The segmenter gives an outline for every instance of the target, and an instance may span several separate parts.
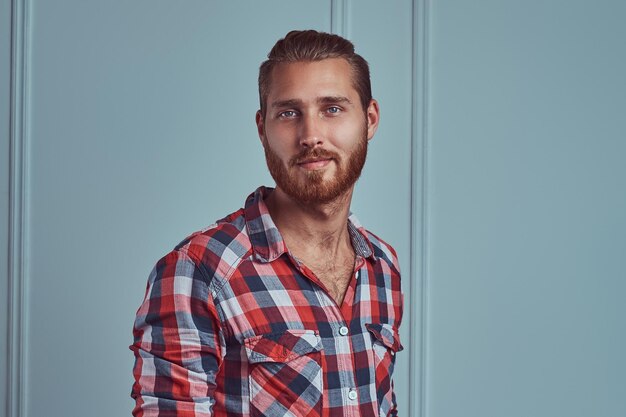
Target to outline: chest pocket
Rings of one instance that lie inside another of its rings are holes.
[[[249,365],[250,413],[251,417],[271,416],[290,416],[297,417],[311,416],[315,417],[321,416],[322,408],[323,376],[321,364],[321,355],[322,347],[321,338],[313,330],[288,330],[284,333],[261,335],[246,339],[244,343]]]
[[[394,369],[396,353],[403,349],[400,340],[398,330],[390,324],[384,323],[378,324],[364,324],[371,335],[374,359],[377,397],[379,405],[379,416],[396,416],[396,402],[391,379]]]

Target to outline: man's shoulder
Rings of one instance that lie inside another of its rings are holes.
[[[247,232],[246,223],[244,215],[244,209],[240,209],[202,229],[192,233],[175,246],[174,252],[183,253],[197,263],[208,266],[212,269],[221,263],[232,266],[251,252],[251,244]]]
[[[394,267],[399,271],[399,266],[398,261],[397,254],[393,246],[388,243],[378,236],[369,230],[365,229],[362,229],[365,233],[368,239],[372,246],[372,248],[376,257],[385,261]]]

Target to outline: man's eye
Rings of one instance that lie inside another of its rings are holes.
[[[327,109],[327,110],[329,113],[334,114],[338,113],[342,110],[338,107],[336,106],[332,106]]]
[[[287,110],[289,111],[284,111],[280,113],[279,112],[279,117],[284,118],[291,118],[296,116],[296,112],[291,110]]]

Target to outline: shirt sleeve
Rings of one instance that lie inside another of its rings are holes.
[[[402,323],[404,308],[404,295],[402,292],[400,280],[401,275],[399,261],[395,249],[390,246],[390,250],[392,254],[392,263],[398,274],[397,290],[396,292],[397,296],[394,300],[394,308],[396,312],[396,328],[398,332]],[[387,416],[392,417],[398,417],[397,402],[395,391],[394,377],[393,376],[391,381],[392,395],[392,408]],[[403,348],[401,343],[399,333],[397,342],[398,346],[396,353],[402,350]],[[393,359],[395,369],[396,356],[395,353]]]
[[[134,417],[211,417],[216,385],[216,375],[220,367],[225,349],[220,324],[209,288],[209,281],[196,262],[181,250],[175,250],[159,260],[149,277],[145,298],[138,310],[133,330],[134,342],[130,347],[134,354],[135,360],[133,372],[135,381],[131,393],[136,402],[133,412]]]

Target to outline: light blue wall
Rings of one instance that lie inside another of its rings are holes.
[[[8,269],[9,206],[9,186],[10,160],[9,156],[10,132],[10,94],[11,32],[11,0],[0,0],[0,306],[9,306]],[[4,411],[6,401],[8,373],[8,352],[7,348],[8,316],[8,307],[0,307],[0,358],[0,416]]]
[[[482,1],[432,1],[430,9],[428,208],[428,305],[426,415],[430,417],[626,416],[626,271],[626,140],[624,118],[626,111],[626,24],[626,3],[622,1]]]
[[[25,410],[7,417],[130,415],[131,325],[153,263],[187,234],[240,207],[246,195],[261,183],[270,184],[254,125],[257,68],[274,42],[292,28],[332,29],[351,38],[371,64],[374,94],[381,103],[382,120],[354,199],[353,210],[367,226],[394,244],[400,255],[406,301],[405,319],[401,332],[406,351],[399,355],[396,380],[401,415],[416,417],[610,417],[626,415],[626,298],[626,180],[624,117],[626,110],[625,2],[618,1],[549,0],[545,1],[362,0],[168,1],[0,0],[0,267],[6,270],[8,237],[10,36],[10,4],[29,6],[28,41],[24,45],[29,71],[25,137],[27,177],[24,189],[26,306],[22,322],[28,330],[24,344]],[[0,337],[0,376],[4,376],[7,338]],[[6,274],[1,274],[0,292],[7,288]],[[0,330],[6,336],[7,321],[2,319]]]

